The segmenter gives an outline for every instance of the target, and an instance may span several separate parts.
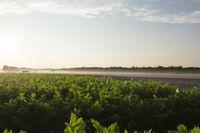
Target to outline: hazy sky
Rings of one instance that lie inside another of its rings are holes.
[[[0,66],[5,64],[13,66],[38,67],[69,67],[92,66],[146,66],[156,66],[161,65],[168,66],[172,65],[193,66],[200,66],[200,0],[0,0]]]

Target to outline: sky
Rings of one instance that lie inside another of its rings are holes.
[[[23,67],[42,68],[85,67],[101,67],[120,66],[124,67],[139,66],[156,66],[160,65],[165,66],[191,66],[200,67],[200,0],[0,0],[0,68],[4,65]]]

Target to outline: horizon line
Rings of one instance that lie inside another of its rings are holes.
[[[171,67],[178,68],[178,67],[185,68],[200,68],[200,66],[190,66],[174,65],[165,65],[149,66],[85,66],[69,67],[30,67],[22,66],[6,65],[1,65],[1,68],[0,68],[2,71],[3,66],[14,67],[21,69],[23,68],[26,69],[79,69],[83,68],[81,69],[88,68],[98,68],[96,69],[100,68],[104,69],[109,68],[125,68],[129,69],[134,68],[160,68],[158,67],[163,68],[161,67],[165,68],[169,68]]]

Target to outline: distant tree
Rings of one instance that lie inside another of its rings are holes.
[[[6,65],[4,65],[2,69],[4,71],[8,71],[9,67]]]
[[[164,69],[164,67],[162,66],[158,66],[157,69]]]

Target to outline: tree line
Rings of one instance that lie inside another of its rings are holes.
[[[22,67],[20,68],[12,66],[4,65],[2,69],[4,71],[11,71],[28,70],[52,70],[67,71],[71,70],[80,71],[134,71],[149,71],[168,72],[191,72],[200,73],[200,67],[191,67],[175,66],[171,66],[165,67],[166,66],[149,67],[140,67],[136,66],[128,67],[120,67],[122,66],[116,67],[81,67],[67,68],[53,69],[49,68],[39,69],[35,69]]]

